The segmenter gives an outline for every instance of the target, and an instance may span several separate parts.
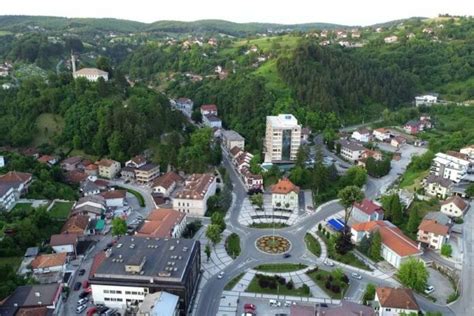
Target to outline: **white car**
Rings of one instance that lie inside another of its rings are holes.
[[[218,279],[222,279],[224,275],[224,272],[222,271],[218,274],[217,278],[218,276]]]
[[[85,304],[78,306],[76,309],[76,313],[79,314],[81,313],[87,308],[87,304]]]
[[[331,266],[334,266],[334,263],[333,262],[326,259],[324,262],[325,265],[333,267]]]
[[[428,285],[427,287],[426,285],[425,291],[424,289],[425,294],[429,294],[433,293],[435,289],[434,286]]]
[[[361,280],[362,278],[363,277],[359,274],[354,272],[350,274],[352,275],[351,276],[356,279]]]

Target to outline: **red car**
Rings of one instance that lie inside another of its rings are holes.
[[[94,306],[88,309],[86,315],[88,316],[90,316],[95,315],[93,314],[97,312],[97,307]]]
[[[256,306],[253,304],[247,303],[244,305],[244,309],[254,311],[256,310]]]
[[[87,288],[88,288],[89,284],[88,280],[83,281],[83,284],[82,285],[84,289]]]

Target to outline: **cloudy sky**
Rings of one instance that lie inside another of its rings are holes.
[[[337,1],[299,0],[151,0],[135,0],[131,1],[115,0],[81,0],[77,1],[55,0],[5,0],[0,7],[0,15],[41,15],[75,17],[110,17],[147,22],[151,22],[159,20],[172,20],[191,21],[201,19],[223,19],[238,22],[270,22],[287,24],[313,22],[327,22],[351,25],[366,25],[415,16],[435,17],[440,13],[447,13],[455,15],[474,15],[474,0],[400,0],[396,1],[378,0],[341,0]]]

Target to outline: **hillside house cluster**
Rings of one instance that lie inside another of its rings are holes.
[[[200,109],[200,110],[202,117],[202,121],[205,126],[212,128],[222,128],[222,122],[220,118],[218,117],[218,113],[217,106],[214,104],[208,104],[206,105],[202,105]]]
[[[411,120],[406,123],[403,128],[405,132],[409,134],[414,135],[418,133],[432,128],[431,118],[428,116],[421,116],[419,120]]]
[[[143,155],[139,155],[132,158],[125,163],[125,167],[121,169],[121,176],[126,180],[133,181],[137,183],[147,185],[151,185],[156,178],[160,175],[160,166],[149,162]]]

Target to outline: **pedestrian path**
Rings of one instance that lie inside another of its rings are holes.
[[[242,204],[242,208],[240,211],[238,220],[241,225],[249,226],[253,223],[278,223],[285,224],[290,226],[296,223],[299,217],[298,212],[283,211],[279,211],[273,210],[271,203],[271,195],[265,194],[264,197],[264,203],[263,210],[258,210],[251,202],[248,198],[245,198]]]

